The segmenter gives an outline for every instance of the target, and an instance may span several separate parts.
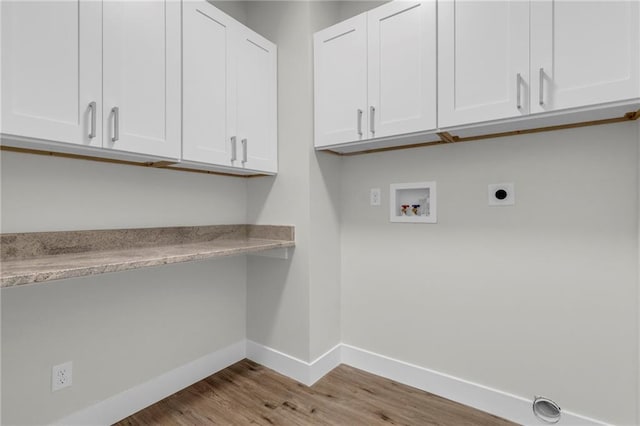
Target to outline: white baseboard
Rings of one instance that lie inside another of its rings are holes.
[[[411,364],[342,343],[341,351],[342,363],[440,396],[523,425],[541,425],[545,424],[534,416],[532,409],[532,403],[533,395],[528,399],[494,389],[422,367]],[[579,426],[606,425],[606,423],[563,410],[558,425],[568,426],[572,425]]]
[[[341,363],[340,343],[326,353],[311,362],[307,362],[291,356],[269,347],[247,340],[247,358],[251,360],[308,386],[310,386]]]
[[[110,425],[146,407],[155,403],[172,394],[241,360],[246,357],[246,344],[243,340],[170,371],[147,382],[141,384],[68,416],[54,423],[54,425],[76,426]]]
[[[532,400],[504,392],[425,368],[378,354],[346,344],[339,344],[312,362],[307,362],[255,342],[247,340],[239,342],[194,361],[71,415],[54,423],[56,425],[77,426],[110,425],[200,380],[245,358],[265,366],[308,386],[312,385],[318,380],[342,363],[446,398],[523,425],[543,425],[534,415],[531,409]],[[607,425],[603,422],[563,410],[559,426],[578,426]]]
[[[342,344],[339,344],[334,347],[310,363],[309,378],[310,386],[316,382],[342,363]]]
[[[529,399],[497,390],[449,375],[408,363],[345,344],[339,344],[312,362],[307,362],[255,342],[247,340],[247,358],[276,371],[306,385],[310,386],[341,363],[423,390],[523,425],[541,425],[545,424],[534,416],[532,409],[533,394]],[[563,410],[559,426],[601,426],[607,423]]]

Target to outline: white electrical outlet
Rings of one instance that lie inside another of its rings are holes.
[[[380,206],[381,202],[381,192],[380,188],[372,188],[370,191],[370,205],[373,206]]]
[[[63,364],[57,365],[52,367],[52,391],[56,391],[70,386],[72,385],[72,362],[68,362]]]

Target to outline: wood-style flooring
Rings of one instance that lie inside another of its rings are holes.
[[[505,426],[514,424],[505,420],[417,389],[344,365],[339,366],[312,386],[308,387],[249,360],[243,360],[119,422],[117,426],[162,425],[391,425],[434,425],[445,426],[486,425]]]

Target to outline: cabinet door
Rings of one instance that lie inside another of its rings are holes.
[[[3,1],[0,5],[2,9],[2,133],[11,135],[85,145],[101,146],[101,58],[101,3],[89,1]]]
[[[233,46],[233,26],[238,24],[206,1],[185,1],[183,5],[183,125],[182,156],[184,160],[221,165],[232,165],[232,147],[231,138],[235,136],[232,127],[235,123],[235,109],[232,105],[235,85],[235,72],[231,50]]]
[[[367,23],[366,14],[362,14],[314,34],[315,136],[315,146],[324,146],[367,139],[366,128],[368,118],[367,99]]]
[[[368,12],[368,85],[369,117],[368,130],[370,138],[381,137],[428,130],[436,128],[436,3],[432,0],[420,2],[391,2]]]
[[[531,3],[531,23],[532,27],[531,64],[532,112],[541,112],[576,107],[640,97],[640,62],[639,3],[635,1],[577,1],[539,0]]]
[[[103,50],[104,122],[105,126],[103,147],[119,150],[172,158],[178,158],[180,150],[180,82],[181,59],[180,54],[180,3],[174,0],[138,1],[113,0],[103,2]]]
[[[520,116],[528,113],[529,51],[529,2],[516,0],[500,1],[452,0],[438,3],[438,96],[439,100],[438,119],[439,127],[444,127]]]
[[[237,134],[239,162],[233,164],[244,168],[275,173],[277,169],[277,51],[275,45],[247,28],[240,27],[236,45],[237,63]]]

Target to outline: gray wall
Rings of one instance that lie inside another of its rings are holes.
[[[3,352],[3,402],[2,425],[31,425],[46,424],[140,384],[206,355],[243,340],[245,336],[245,260],[242,256],[212,261],[173,265],[50,283],[3,290],[2,326]],[[51,366],[73,361],[73,386],[55,393],[51,393]]]
[[[635,424],[638,396],[638,124],[636,122],[345,158],[342,173],[342,250],[343,342],[524,397],[543,394],[559,402],[561,408],[617,424]],[[389,223],[388,188],[390,183],[437,181],[438,224]],[[516,205],[512,207],[487,207],[487,184],[515,182]],[[368,207],[369,188],[382,188],[382,207]]]
[[[81,160],[76,160],[3,152],[1,165],[2,203],[1,232],[24,232],[170,226],[181,226],[246,222],[246,179],[110,164]]]
[[[246,318],[246,259],[239,257],[146,269],[2,290],[2,424],[43,424],[53,421],[245,338]],[[3,153],[1,161],[2,232],[14,232],[239,223],[246,222],[246,179],[239,179],[10,153]],[[51,367],[67,361],[73,361],[74,384],[71,388],[51,394]]]
[[[341,264],[342,260],[340,238],[340,190],[342,183],[342,159],[329,153],[318,153],[311,147],[310,152],[310,212],[311,222],[310,285],[310,362],[322,355],[341,341]],[[334,24],[338,19],[340,2],[310,2],[311,28],[312,33]],[[307,42],[312,46],[312,39]],[[313,88],[313,77],[310,82]],[[311,57],[314,52],[311,47]]]
[[[338,159],[326,159],[321,170],[313,148],[313,127],[312,32],[337,21],[337,4],[320,2],[268,2],[258,1],[247,4],[249,26],[278,45],[279,174],[274,178],[248,181],[248,218],[251,223],[279,223],[296,225],[296,247],[292,259],[286,262],[275,262],[254,257],[248,260],[248,306],[247,337],[252,340],[308,362],[340,342],[340,288],[339,221],[330,189],[340,184],[340,163]]]
[[[385,3],[389,2],[389,0],[383,1],[372,1],[364,0],[362,1],[339,1],[339,8],[338,12],[339,20],[345,20],[352,17],[375,8]]]
[[[207,0],[207,1],[238,21],[247,26],[248,17],[247,2],[240,0]]]
[[[309,204],[309,151],[312,121],[310,113],[311,94],[309,90],[310,78],[310,63],[307,39],[309,32],[309,6],[307,2],[250,2],[249,24],[253,29],[278,45],[278,112],[279,172],[277,177],[248,182],[248,218],[252,223],[267,224],[296,224],[296,246],[292,258],[283,262],[274,262],[267,259],[253,258],[248,260],[247,338],[258,343],[271,347],[303,360],[309,360],[309,256],[310,227]]]

